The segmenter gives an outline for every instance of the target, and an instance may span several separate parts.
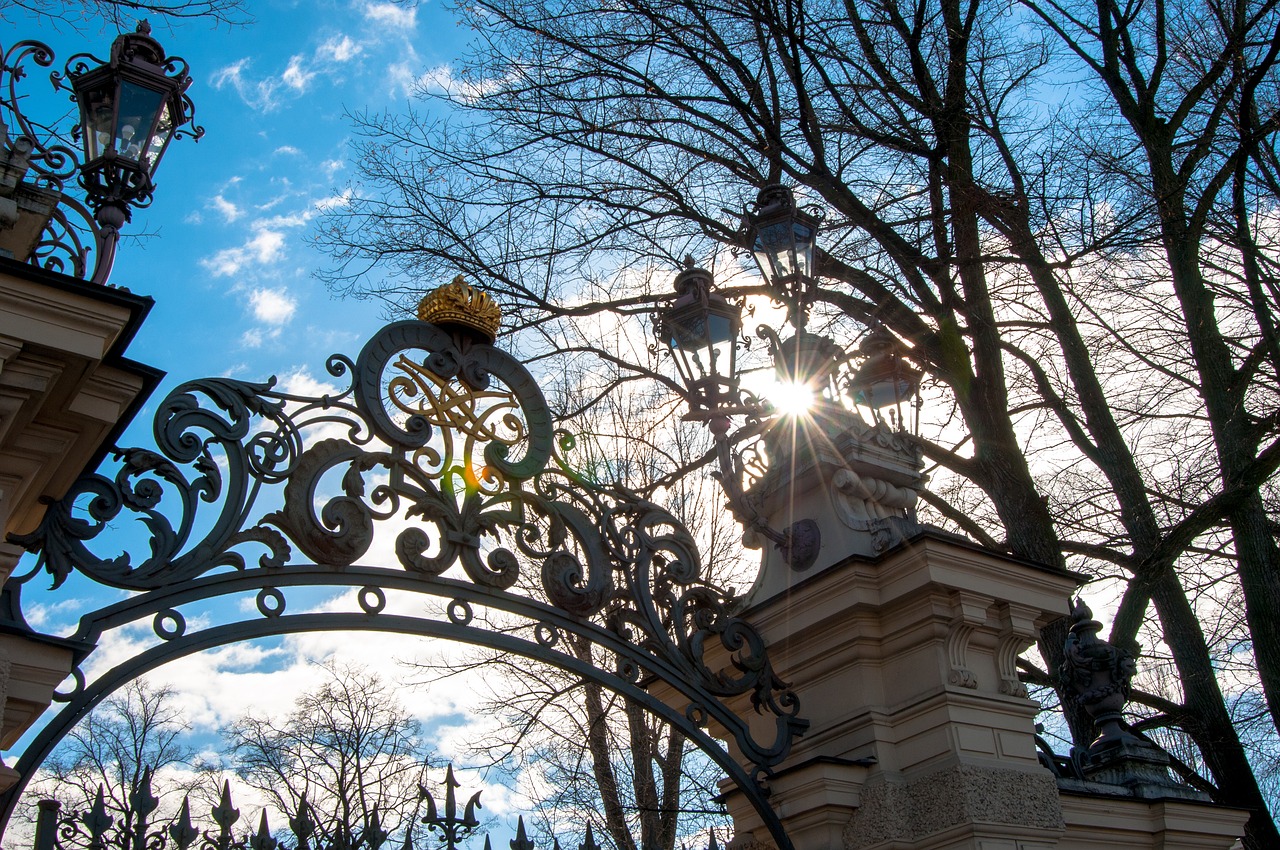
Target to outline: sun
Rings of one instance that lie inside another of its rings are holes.
[[[813,406],[815,399],[813,390],[807,385],[797,382],[777,382],[766,391],[766,396],[778,413],[784,416],[800,417],[806,415]]]

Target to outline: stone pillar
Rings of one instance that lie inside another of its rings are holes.
[[[765,440],[769,457],[795,460],[771,469],[749,492],[759,512],[775,530],[809,518],[820,526],[823,546],[811,568],[795,570],[779,550],[765,550],[761,574],[739,611],[766,639],[773,669],[794,689],[810,727],[770,778],[771,800],[797,850],[1035,850],[1119,847],[1228,849],[1241,829],[1245,814],[1199,801],[1175,788],[1138,800],[1135,788],[1096,781],[1070,783],[1041,766],[1034,743],[1034,719],[1039,708],[1018,680],[1016,660],[1048,623],[1066,616],[1080,576],[994,552],[915,522],[913,506],[924,476],[912,438],[824,402],[806,424],[776,426]],[[736,825],[735,850],[773,846],[759,819],[739,794],[727,787],[725,798]],[[732,705],[743,718],[755,716],[748,699]],[[729,658],[708,659],[714,668]]]
[[[1017,681],[1015,657],[1034,641],[1039,626],[1066,613],[1066,600],[1078,581],[1075,576],[991,553],[941,534],[923,532],[877,559],[855,557],[787,583],[786,589],[767,598],[751,597],[743,616],[764,633],[775,670],[794,687],[811,727],[772,779],[772,798],[798,850],[853,850],[857,848],[1053,848],[1064,828],[1055,778],[1039,765],[1032,734],[1037,707]],[[728,799],[741,836],[767,841],[754,818],[730,793]]]

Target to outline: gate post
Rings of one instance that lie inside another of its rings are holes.
[[[61,805],[59,801],[51,799],[43,799],[38,802],[37,820],[34,839],[34,850],[56,850],[56,835],[58,818],[60,813]]]
[[[777,672],[801,696],[803,713],[812,725],[771,779],[772,800],[798,850],[850,850],[875,847],[959,847],[1043,850],[1055,846],[1064,829],[1055,778],[1039,765],[1033,738],[1037,707],[1017,681],[1015,656],[1033,642],[1038,628],[1065,611],[1065,598],[1076,585],[1076,577],[989,553],[943,534],[923,532],[877,559],[851,557],[812,576],[799,577],[787,590],[763,599],[751,597],[742,616],[764,634]],[[752,831],[749,814],[735,806],[731,792],[728,799],[742,831]]]
[[[770,453],[784,461],[753,488],[770,524],[779,528],[809,517],[820,524],[823,547],[813,568],[797,572],[778,551],[766,550],[760,576],[738,613],[765,637],[774,669],[799,697],[809,728],[769,779],[772,802],[797,850],[929,850],[947,848],[1002,850],[1102,847],[1230,847],[1243,822],[1242,813],[1172,795],[1157,801],[1123,799],[1125,789],[1092,788],[1093,800],[1063,794],[1056,776],[1040,764],[1033,734],[1038,707],[1018,680],[1016,660],[1045,625],[1068,615],[1068,600],[1082,577],[984,549],[959,537],[915,524],[912,506],[922,482],[918,453],[907,436],[829,409],[808,425],[818,433],[791,440],[795,454]],[[737,828],[736,850],[771,846],[758,821],[732,788],[724,795]],[[1099,810],[1112,818],[1104,831],[1097,828]],[[752,707],[741,699],[733,708],[748,717]]]

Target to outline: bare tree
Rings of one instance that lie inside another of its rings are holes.
[[[639,319],[671,295],[654,275],[689,252],[713,264],[731,297],[767,294],[722,249],[739,242],[737,209],[764,183],[786,181],[827,213],[812,326],[847,344],[875,320],[907,342],[939,393],[925,413],[925,454],[935,465],[928,502],[936,520],[1024,558],[1091,571],[1124,584],[1112,640],[1166,654],[1178,676],[1176,698],[1147,694],[1148,727],[1181,729],[1199,750],[1197,780],[1221,801],[1249,809],[1248,847],[1280,844],[1228,695],[1243,688],[1269,709],[1272,739],[1280,721],[1280,556],[1273,477],[1280,462],[1280,347],[1277,343],[1276,158],[1280,16],[1275,0],[1160,0],[1140,4],[962,0],[845,0],[838,2],[627,0],[611,5],[480,0],[461,11],[478,34],[473,53],[447,91],[424,91],[423,113],[355,116],[367,140],[357,148],[364,186],[351,207],[326,218],[317,234],[336,259],[328,281],[340,291],[412,303],[421,283],[463,271],[499,291],[529,346],[555,356],[582,317],[615,314]],[[609,338],[585,343],[619,368],[605,390],[663,375],[657,355],[618,351]],[[1045,631],[1031,679],[1050,684],[1061,653],[1062,627]],[[363,276],[370,265],[401,273],[401,285]],[[670,483],[685,467],[670,463],[654,480]],[[1091,730],[1071,717],[1078,742]]]
[[[10,0],[6,9],[0,9],[0,20],[12,20],[14,9],[33,16],[38,20],[62,24],[79,29],[92,22],[116,29],[130,28],[140,19],[150,17],[170,23],[185,19],[205,19],[211,22],[235,26],[247,24],[252,20],[245,0],[75,0],[71,3],[60,0]]]
[[[424,783],[431,753],[420,735],[419,724],[407,713],[394,688],[371,673],[330,662],[324,665],[329,678],[313,690],[298,695],[292,712],[283,719],[247,713],[223,731],[231,767],[242,782],[262,794],[274,809],[286,815],[294,832],[307,831],[311,846],[339,849],[379,845],[389,837],[402,836],[417,816],[420,784]]]
[[[135,819],[133,791],[142,785],[145,773],[151,775],[150,786],[162,816],[175,814],[182,798],[196,783],[195,752],[186,739],[189,729],[170,689],[152,687],[144,678],[131,681],[120,693],[106,700],[78,724],[46,761],[25,800],[56,799],[67,810],[85,811],[92,808],[101,789],[107,813],[119,824],[132,824]],[[188,780],[176,781],[174,768],[187,774]]]

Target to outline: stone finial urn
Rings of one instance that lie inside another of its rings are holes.
[[[1117,743],[1144,743],[1125,728],[1123,711],[1129,695],[1131,680],[1137,669],[1133,653],[1101,640],[1098,636],[1103,624],[1093,618],[1092,610],[1078,597],[1072,607],[1072,623],[1064,648],[1065,658],[1059,672],[1068,698],[1082,707],[1094,722],[1099,734],[1090,745],[1089,750],[1092,754]]]

